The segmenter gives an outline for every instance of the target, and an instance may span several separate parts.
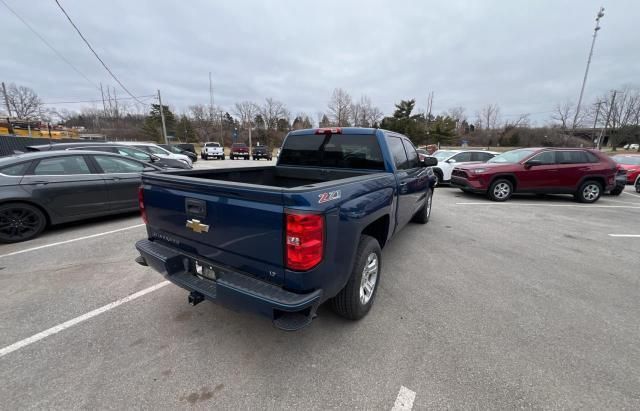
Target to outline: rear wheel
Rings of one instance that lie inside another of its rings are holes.
[[[38,208],[28,204],[18,203],[8,203],[0,206],[0,243],[11,243],[29,240],[37,236],[43,231],[46,226],[46,217]]]
[[[592,203],[598,200],[601,195],[602,191],[602,186],[598,181],[589,180],[582,183],[578,191],[575,196],[578,201],[584,203]]]
[[[487,194],[490,200],[501,202],[508,200],[511,196],[513,192],[513,185],[510,180],[504,179],[496,179],[491,185]]]
[[[357,320],[363,318],[368,312],[373,304],[380,279],[381,271],[381,250],[378,242],[375,238],[366,235],[362,235],[358,245],[355,262],[349,280],[345,286],[331,301],[332,307],[336,313],[345,318],[353,320]]]
[[[424,224],[428,223],[431,214],[432,204],[433,190],[429,190],[426,197],[425,203],[421,209],[414,215],[412,221],[417,223]]]
[[[436,180],[434,186],[436,186],[440,185],[443,179],[443,174],[441,170],[439,169],[434,169],[434,174],[436,178]]]
[[[635,183],[635,189],[637,193],[640,193],[640,178],[638,178]]]

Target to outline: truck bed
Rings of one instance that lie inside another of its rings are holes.
[[[372,171],[337,170],[328,169],[295,167],[273,166],[265,167],[253,167],[229,169],[207,170],[190,170],[170,172],[168,174],[194,178],[200,180],[210,180],[259,185],[269,187],[282,188],[312,187],[318,184],[336,180],[372,174]]]

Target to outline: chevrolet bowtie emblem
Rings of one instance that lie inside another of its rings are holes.
[[[203,224],[198,220],[197,219],[193,219],[191,220],[187,220],[186,225],[186,227],[190,229],[196,233],[208,232],[209,230],[209,225]]]

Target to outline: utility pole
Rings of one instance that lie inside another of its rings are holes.
[[[215,130],[215,125],[213,112],[214,108],[214,99],[212,81],[211,72],[209,72],[209,86],[210,100],[209,115],[211,123],[212,130]],[[221,136],[220,144],[223,146],[222,138]]]
[[[595,130],[596,128],[599,115],[600,109],[602,103],[603,102],[599,100],[596,104],[597,105],[596,110],[595,118],[593,127],[592,140],[592,144],[595,142],[596,138],[596,134]]]
[[[604,7],[601,7],[599,11],[595,20],[596,24],[594,30],[593,37],[585,71],[580,93],[576,109],[572,127],[572,135],[575,130],[577,125],[577,121],[579,114],[584,91],[586,83],[590,65],[592,57],[597,34],[600,29],[599,23],[600,19],[604,16]]]
[[[165,144],[169,144],[166,128],[165,120],[162,103],[160,91],[158,88],[158,97],[160,109],[161,118],[162,126],[162,130]]]
[[[11,108],[10,108],[8,96],[6,91],[6,87],[4,82],[2,82],[2,89],[5,101],[6,106],[8,113],[9,119],[11,116]]]
[[[615,91],[614,89],[611,102],[607,115],[604,128],[603,128],[598,139],[598,150],[601,150],[603,137],[607,130],[611,114],[615,102],[615,98],[617,93],[616,89]]]
[[[102,83],[100,83],[100,89],[102,98],[103,108],[104,115],[106,115],[106,110],[107,112],[106,106],[104,93],[102,85]]]

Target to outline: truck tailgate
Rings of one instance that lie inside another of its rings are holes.
[[[148,221],[149,238],[203,258],[203,262],[209,261],[236,268],[256,277],[281,285],[284,279],[283,258],[283,232],[284,210],[281,190],[259,187],[252,188],[222,183],[213,185],[210,180],[200,184],[194,179],[175,176],[164,180],[161,174],[143,176],[144,200]]]

